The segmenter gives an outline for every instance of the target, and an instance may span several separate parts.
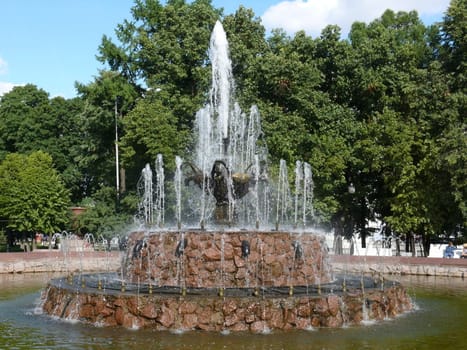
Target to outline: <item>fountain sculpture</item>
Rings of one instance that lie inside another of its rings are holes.
[[[276,329],[310,329],[314,327],[338,327],[391,317],[411,309],[412,305],[403,286],[380,277],[348,276],[334,276],[331,270],[324,238],[305,230],[305,224],[313,219],[311,165],[297,161],[295,173],[295,206],[291,205],[286,163],[281,161],[277,186],[273,184],[267,173],[266,149],[262,143],[258,109],[254,106],[247,117],[233,101],[232,94],[234,89],[226,37],[221,24],[217,21],[210,42],[213,81],[209,101],[196,115],[197,143],[192,161],[176,158],[174,209],[176,225],[165,229],[165,194],[162,155],[156,160],[157,190],[153,190],[153,175],[148,164],[141,174],[141,218],[145,226],[130,235],[121,271],[110,273],[83,274],[77,273],[51,281],[43,294],[43,309],[50,315],[108,326],[119,325],[130,328],[151,327],[155,329],[265,332]],[[198,228],[184,227],[184,216],[188,212],[190,218],[197,217]],[[186,187],[196,194],[187,199]],[[290,229],[285,229],[287,220],[293,217]]]

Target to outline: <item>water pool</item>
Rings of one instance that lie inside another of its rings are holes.
[[[416,310],[394,319],[367,325],[337,329],[318,329],[307,331],[275,332],[267,334],[233,333],[225,334],[194,331],[179,333],[144,330],[131,330],[119,328],[101,328],[79,323],[69,323],[40,314],[36,308],[41,292],[48,280],[57,275],[45,274],[32,274],[12,275],[0,275],[0,349],[204,349],[262,349],[266,350],[287,349],[411,349],[460,349],[466,347],[465,330],[467,323],[467,281],[459,278],[452,278],[403,276],[397,278],[407,289],[416,305]]]

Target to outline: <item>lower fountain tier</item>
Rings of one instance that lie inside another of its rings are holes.
[[[252,331],[259,332],[274,330],[307,329],[314,327],[339,327],[358,324],[364,321],[387,319],[412,309],[412,303],[405,290],[400,284],[388,281],[377,282],[369,278],[340,279],[329,285],[300,287],[292,289],[282,288],[259,289],[259,293],[255,294],[250,289],[226,290],[222,293],[214,293],[209,290],[185,290],[174,288],[171,294],[166,287],[124,284],[118,279],[98,274],[84,277],[78,276],[52,280],[43,294],[43,309],[47,314],[70,320],[76,320],[101,326],[123,326],[129,328],[150,328],[158,330]],[[242,294],[249,296],[238,297]]]
[[[229,288],[263,286],[275,286],[306,285],[330,282],[333,278],[326,245],[323,237],[311,233],[240,231],[186,231],[180,232],[166,231],[148,232],[133,232],[129,237],[126,256],[123,265],[124,279],[133,282],[148,282],[160,285],[206,288],[219,287]]]

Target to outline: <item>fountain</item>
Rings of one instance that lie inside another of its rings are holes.
[[[186,161],[177,156],[174,183],[175,226],[165,229],[165,206],[170,197],[165,194],[163,160],[159,155],[155,166],[156,182],[149,164],[144,168],[138,188],[141,193],[140,211],[143,224],[140,230],[131,233],[120,271],[114,273],[74,274],[51,280],[43,294],[42,308],[46,313],[65,319],[74,319],[98,325],[164,330],[249,331],[263,333],[273,330],[310,329],[317,327],[339,327],[392,317],[411,309],[412,304],[403,286],[380,277],[350,276],[335,276],[331,269],[324,237],[306,230],[306,226],[312,219],[313,184],[310,164],[297,161],[294,202],[291,195],[285,161],[281,161],[277,185],[268,176],[266,149],[262,142],[258,108],[252,107],[248,116],[233,101],[234,87],[226,37],[221,24],[217,21],[211,37],[210,52],[213,80],[209,102],[197,113],[195,127],[197,142],[192,159]],[[183,224],[186,216],[197,220],[194,226]],[[189,190],[195,195],[187,196]]]

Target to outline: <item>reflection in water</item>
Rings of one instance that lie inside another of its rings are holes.
[[[341,329],[322,329],[309,331],[276,332],[265,335],[242,333],[233,333],[226,335],[193,331],[180,334],[142,330],[135,331],[118,328],[100,328],[77,323],[74,324],[56,320],[36,312],[35,306],[39,299],[40,291],[53,275],[47,274],[27,274],[23,275],[0,275],[0,349],[149,349],[259,349],[263,350],[290,349],[430,349],[459,349],[464,341],[465,326],[467,322],[467,281],[456,278],[446,278],[403,276],[396,279],[403,283],[417,305],[417,310],[390,321],[386,321],[369,326],[352,327]]]

